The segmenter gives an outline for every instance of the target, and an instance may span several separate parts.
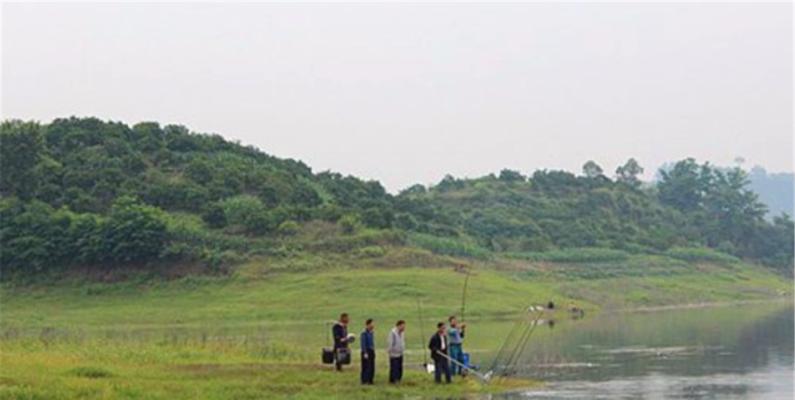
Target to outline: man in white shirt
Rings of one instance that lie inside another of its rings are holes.
[[[405,320],[399,320],[394,328],[390,332],[387,342],[387,349],[390,365],[389,382],[393,384],[401,383],[403,372],[403,356],[405,349],[404,333],[405,327]]]

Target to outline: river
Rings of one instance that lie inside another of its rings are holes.
[[[539,327],[542,331],[531,339],[516,375],[535,378],[546,382],[542,389],[504,394],[502,399],[793,399],[793,305],[778,303],[635,312],[606,313],[578,320],[562,321],[551,327]]]

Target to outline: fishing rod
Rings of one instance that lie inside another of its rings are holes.
[[[513,326],[509,332],[499,349],[491,365],[490,370],[493,371],[497,368],[499,362],[504,356],[509,344],[513,343],[516,335],[517,335],[525,320],[525,314],[520,314],[519,318],[514,322]]]
[[[448,361],[453,363],[461,368],[465,369],[479,378],[483,383],[488,383],[491,378],[491,373],[483,374],[477,371],[471,367],[464,364],[452,358],[448,355],[442,352],[437,350],[436,353],[441,356],[448,360]]]
[[[540,316],[540,314],[534,321],[529,323],[525,328],[516,345],[513,349],[505,365],[504,371],[506,375],[511,373],[515,368],[515,364],[517,364],[520,359],[521,353],[525,350],[523,350],[526,345],[529,338],[537,325],[536,323]]]
[[[419,329],[421,337],[421,345],[425,340],[425,336],[423,326],[423,317],[422,313],[421,300],[417,298],[417,306],[419,322]],[[428,371],[428,365],[427,354],[423,349],[423,363],[422,365],[424,370]]]
[[[471,273],[471,270],[467,269],[462,292],[461,310],[460,315],[461,313],[461,322],[463,323],[465,319],[466,297],[467,293],[468,283]]]
[[[518,345],[515,347],[507,361],[505,370],[506,374],[515,369],[515,365],[520,359],[526,348],[528,341],[537,327],[540,319],[544,314],[544,310],[540,310],[533,321],[529,323],[519,340]]]

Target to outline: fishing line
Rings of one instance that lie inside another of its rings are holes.
[[[498,364],[502,359],[505,354],[505,350],[508,348],[508,344],[512,343],[516,335],[519,331],[522,326],[525,319],[525,314],[520,314],[519,318],[515,322],[509,333],[506,337],[502,345],[499,349],[497,354],[494,359],[490,368],[493,372]]]
[[[422,313],[421,300],[417,298],[417,304],[419,323],[419,329],[421,337],[420,344],[424,343],[425,337],[423,326],[423,317]],[[423,350],[423,369],[427,369],[428,362],[427,359],[427,352]]]
[[[539,319],[544,315],[544,311],[540,311],[533,321],[529,323],[520,337],[518,345],[513,350],[506,364],[506,368],[503,370],[509,373],[513,369],[515,369],[515,365],[520,360],[520,356],[524,351],[528,341],[538,324]]]
[[[521,347],[525,337],[527,337],[529,333],[532,329],[532,324],[526,325],[514,347],[513,347],[502,369],[505,375],[509,374],[513,366],[516,361],[516,357]]]
[[[529,340],[538,325],[536,323],[530,330],[528,334],[519,348],[519,351],[511,366],[511,373],[515,373],[517,369],[517,365],[521,360],[523,355],[526,350]]]
[[[510,365],[514,370],[516,365],[521,359],[522,355],[526,349],[528,341],[538,326],[540,318],[544,315],[542,310],[535,319],[531,322],[529,327],[516,350],[515,354],[512,357],[512,361]]]

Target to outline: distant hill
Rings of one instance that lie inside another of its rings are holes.
[[[330,172],[317,173],[300,161],[273,157],[256,148],[229,141],[218,135],[196,134],[181,126],[145,122],[132,125],[89,118],[66,118],[46,124],[20,121],[4,121],[0,135],[0,266],[4,276],[36,273],[49,270],[131,268],[155,264],[167,269],[199,264],[214,272],[255,257],[297,260],[292,266],[326,262],[329,254],[354,254],[372,258],[383,257],[383,246],[419,249],[442,255],[481,258],[517,257],[544,258],[546,253],[575,248],[584,257],[616,257],[611,251],[651,255],[672,251],[742,258],[790,272],[792,267],[793,222],[790,218],[764,219],[764,206],[750,189],[748,175],[740,169],[718,169],[686,159],[661,172],[660,182],[643,186],[638,178],[644,169],[632,158],[610,178],[594,161],[585,162],[581,176],[564,171],[537,171],[529,176],[510,170],[474,179],[447,177],[432,187],[416,185],[393,197],[378,183]]]
[[[794,194],[795,182],[795,174],[791,173],[769,173],[762,167],[756,166],[749,171],[750,188],[759,195],[759,199],[767,206],[769,211],[768,216],[771,218],[785,212],[792,217],[795,206],[795,198]]]

